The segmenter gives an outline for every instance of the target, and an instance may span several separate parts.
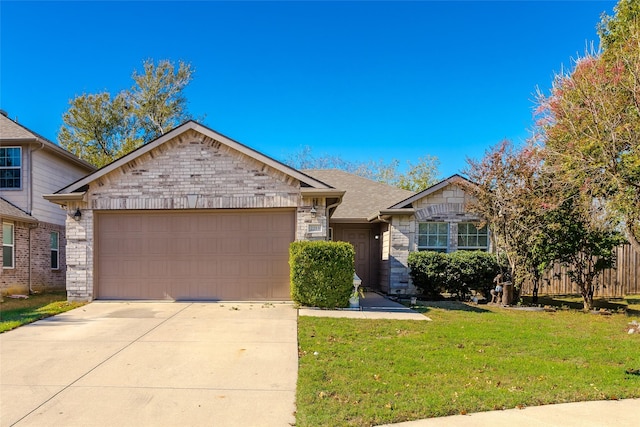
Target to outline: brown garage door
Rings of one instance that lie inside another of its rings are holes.
[[[294,240],[295,214],[293,210],[226,210],[198,212],[121,212],[97,213],[96,297],[100,299],[241,300],[290,300],[289,286],[288,245]]]

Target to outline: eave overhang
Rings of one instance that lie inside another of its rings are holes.
[[[415,214],[415,208],[400,208],[398,209],[388,209],[382,210],[368,217],[367,220],[370,222],[378,220],[388,220],[391,216],[400,215],[411,215]]]
[[[70,202],[86,201],[86,197],[87,191],[83,192],[78,192],[57,194],[44,194],[43,198],[53,203],[58,204],[62,206],[66,206]]]

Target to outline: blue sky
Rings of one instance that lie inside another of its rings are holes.
[[[466,157],[481,158],[485,150],[506,137],[520,143],[530,135],[536,87],[549,91],[554,73],[584,51],[591,40],[597,42],[596,26],[603,11],[611,15],[615,1],[503,1],[341,2],[337,1],[259,2],[168,1],[42,2],[0,0],[0,107],[21,123],[55,142],[69,100],[77,95],[107,90],[114,94],[132,85],[131,74],[146,58],[189,61],[197,72],[186,91],[190,111],[207,126],[281,161],[308,145],[316,155],[335,155],[351,161],[398,159],[403,163],[427,154],[439,157],[442,178],[464,169]]]

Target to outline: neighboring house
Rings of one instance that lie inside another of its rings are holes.
[[[74,181],[92,171],[94,167],[9,118],[3,111],[0,115],[0,212],[2,251],[2,268],[0,272],[0,291],[4,294],[17,293],[22,294],[52,288],[64,288],[66,271],[65,251],[66,243],[64,224],[67,212],[41,198],[43,194],[52,192]]]
[[[290,241],[328,238],[328,213],[339,205],[344,192],[283,164],[195,122],[189,121],[151,142],[45,198],[64,207],[67,213],[67,293],[70,300],[117,299],[219,300],[290,300],[288,253]]]
[[[351,242],[356,248],[356,273],[363,279],[363,285],[391,294],[411,294],[417,290],[411,284],[407,263],[409,252],[425,250],[451,252],[458,250],[489,250],[489,239],[487,227],[480,227],[480,218],[465,211],[466,196],[460,183],[469,181],[458,175],[454,175],[418,193],[407,191],[365,179],[342,171],[332,170],[310,170],[304,172],[346,192],[342,203],[331,217],[329,225],[333,230],[333,239]]]

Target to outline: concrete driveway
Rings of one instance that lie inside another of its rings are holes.
[[[95,302],[81,308],[0,335],[0,426],[37,426],[286,426],[295,423],[295,391],[297,375],[297,312],[290,304],[107,302]]]

